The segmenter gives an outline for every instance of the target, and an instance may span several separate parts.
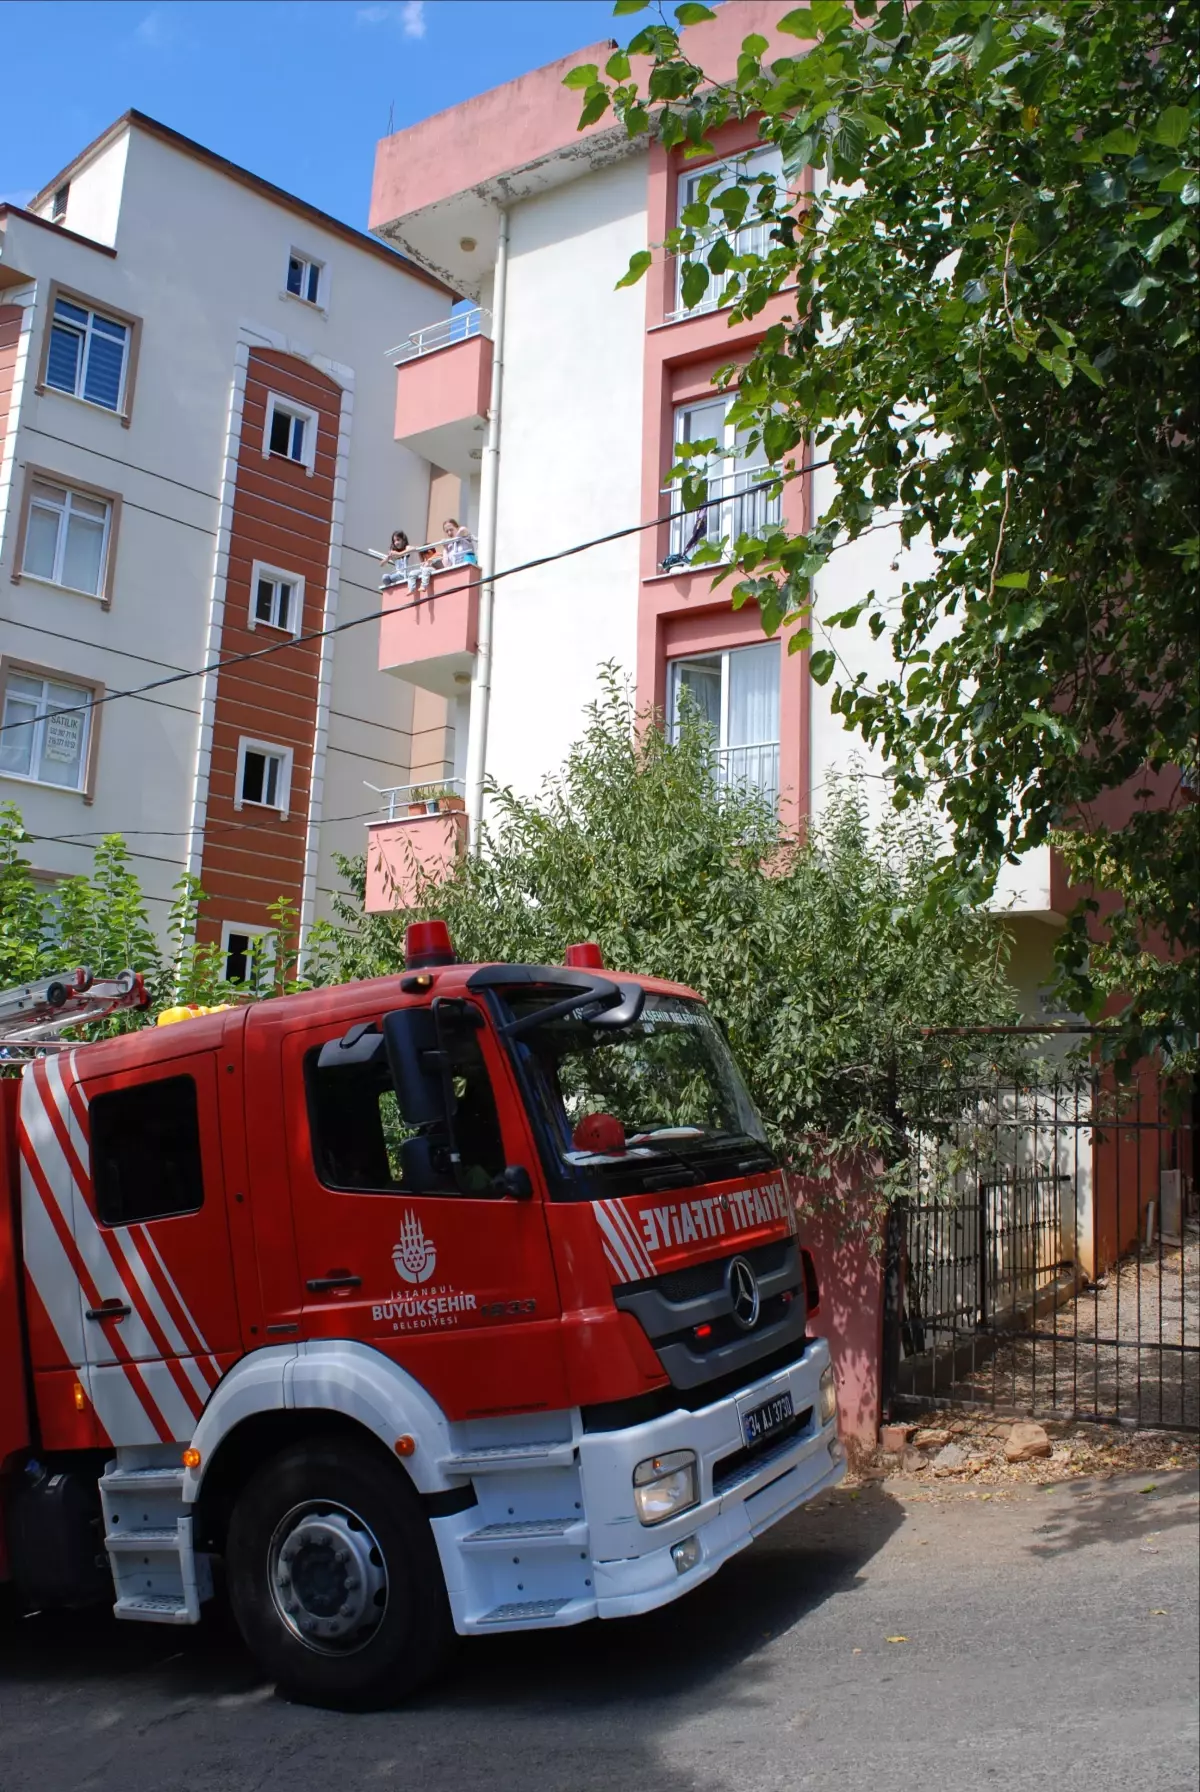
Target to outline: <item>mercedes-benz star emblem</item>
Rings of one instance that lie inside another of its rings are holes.
[[[752,1267],[746,1258],[739,1256],[732,1259],[728,1267],[726,1278],[734,1322],[744,1331],[752,1330],[758,1322],[760,1312],[760,1293],[758,1283]]]

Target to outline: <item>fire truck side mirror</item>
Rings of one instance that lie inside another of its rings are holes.
[[[511,1198],[522,1201],[531,1199],[533,1195],[533,1187],[531,1177],[523,1165],[507,1166],[504,1171],[494,1179],[493,1185],[499,1193]]]
[[[410,1008],[389,1013],[384,1020],[384,1034],[389,1066],[399,1102],[407,1124],[416,1127],[446,1120],[446,1102],[438,1041],[433,1016],[429,1008]]]

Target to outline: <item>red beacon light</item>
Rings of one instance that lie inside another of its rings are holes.
[[[569,968],[600,970],[605,968],[602,952],[598,944],[590,941],[568,945],[565,955],[565,965]]]
[[[406,929],[405,942],[405,963],[407,969],[414,970],[450,964],[457,962],[448,927],[444,920],[436,919],[427,921],[410,923]]]

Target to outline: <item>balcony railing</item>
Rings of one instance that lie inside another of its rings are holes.
[[[700,300],[691,307],[684,305],[682,293],[684,258],[680,257],[677,262],[676,279],[676,307],[668,316],[668,322],[698,316],[720,309],[726,303],[725,294],[734,270],[719,274],[710,272],[709,284]],[[746,223],[732,236],[731,245],[735,255],[765,256],[773,246],[770,233],[775,224],[768,221]],[[726,232],[716,232],[710,237],[698,240],[689,260],[705,262],[712,245]]]
[[[375,825],[382,821],[393,822],[408,817],[412,811],[429,814],[444,812],[439,806],[443,798],[451,798],[451,808],[460,808],[465,798],[465,783],[463,779],[448,778],[380,789],[364,780],[365,787],[380,797],[381,813],[375,820]],[[424,795],[432,790],[437,792],[435,796]]]
[[[716,748],[715,757],[719,784],[723,788],[758,792],[773,805],[777,805],[779,797],[779,763],[780,749],[778,741]]]
[[[387,358],[396,366],[463,341],[479,336],[491,337],[491,312],[486,308],[477,306],[467,311],[453,313],[448,317],[413,333],[387,353]]]
[[[760,488],[771,476],[769,468],[761,466],[741,466],[728,473],[708,476],[708,498],[697,510],[674,516],[671,521],[669,554],[661,564],[664,571],[690,564],[693,555],[702,542],[718,543],[724,538],[731,546],[743,534],[756,535],[778,526],[781,519],[781,496]],[[678,510],[681,502],[679,487],[665,489],[663,495],[670,510]]]

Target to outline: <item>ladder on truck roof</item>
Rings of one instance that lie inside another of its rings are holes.
[[[87,968],[79,967],[0,992],[0,1058],[10,1061],[49,1050],[62,1049],[72,1043],[58,1037],[76,1026],[106,1018],[117,1011],[145,1009],[149,1002],[142,975],[127,968],[113,978],[95,978]]]

